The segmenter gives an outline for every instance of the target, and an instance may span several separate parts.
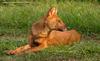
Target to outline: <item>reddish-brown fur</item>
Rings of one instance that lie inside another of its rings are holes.
[[[54,31],[56,30],[52,31],[48,37],[44,38],[40,38],[37,40],[36,40],[39,45],[35,47],[32,47],[28,44],[24,46],[18,48],[14,50],[9,51],[8,54],[19,54],[25,52],[35,52],[40,51],[46,48],[51,45],[58,45],[62,44],[63,45],[72,44],[74,42],[79,42],[80,40],[81,35],[75,30],[65,31],[64,32],[58,31]]]
[[[47,15],[42,18],[41,19],[41,20],[37,22],[32,24],[32,26],[31,35],[30,33],[28,40],[29,38],[29,42],[30,46],[32,46],[33,47],[38,45],[39,44],[34,41],[37,39],[43,37],[47,37],[52,30],[64,31],[68,29],[66,27],[62,20],[58,17],[57,13],[57,9],[55,7],[51,7],[53,8],[49,9],[48,13],[46,14]]]
[[[46,16],[42,18],[42,20],[32,25],[31,35],[30,33],[28,40],[29,38],[29,44],[28,44],[24,46],[22,46],[14,50],[11,50],[6,53],[9,54],[19,54],[25,52],[36,52],[46,48],[51,45],[56,45],[63,44],[67,45],[65,44],[70,44],[74,42],[76,42],[80,40],[80,34],[75,30],[65,31],[67,30],[64,23],[62,21],[57,15],[57,10],[55,8],[51,8],[48,12]]]

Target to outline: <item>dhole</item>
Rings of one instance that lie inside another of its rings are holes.
[[[47,35],[49,35],[51,31],[55,30],[62,31],[66,31],[67,29],[65,25],[62,20],[58,17],[57,13],[57,9],[55,7],[51,7],[53,8],[50,8],[46,15],[42,18],[41,19],[41,20],[37,22],[32,24],[31,32],[28,38],[29,42],[29,46],[32,47],[38,47],[36,46],[40,45],[36,40],[40,39],[41,38],[45,38],[49,36]],[[18,49],[17,48],[17,50],[18,50]],[[9,51],[9,53],[10,53],[10,52]]]
[[[28,44],[24,46],[20,47],[15,50],[12,50],[7,53],[10,54],[19,54],[23,52],[25,53],[28,52],[35,52],[40,51],[46,48],[51,45],[57,45],[64,44],[62,45],[72,44],[74,42],[79,42],[80,41],[80,37],[81,35],[75,30],[65,31],[61,32],[63,31],[58,31],[55,30],[51,31],[51,32],[48,37],[40,38],[37,40],[36,40],[39,45],[35,47],[32,47]]]
[[[37,46],[38,44],[34,41],[37,39],[43,37],[47,37],[52,30],[64,31],[67,30],[67,29],[65,25],[62,20],[58,17],[57,13],[57,9],[55,7],[51,7],[53,8],[50,8],[46,15],[42,18],[41,19],[41,20],[37,22],[32,24],[32,29],[28,39],[29,39],[29,43],[31,47]]]

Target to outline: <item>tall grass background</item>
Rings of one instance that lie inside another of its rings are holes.
[[[0,61],[36,61],[100,61],[100,1],[98,0],[0,0]],[[67,28],[70,29],[75,29],[83,35],[88,36],[93,38],[96,37],[96,39],[95,40],[90,38],[90,40],[82,39],[81,42],[73,44],[74,45],[58,46],[56,47],[52,46],[48,48],[43,50],[43,51],[37,53],[33,53],[25,54],[17,56],[9,56],[5,54],[6,50],[16,49],[18,47],[24,45],[28,43],[26,35],[28,35],[28,34],[31,29],[31,24],[41,19],[42,16],[46,14],[49,8],[53,6],[57,7],[58,11],[58,16],[63,20],[66,25]],[[24,36],[26,37],[21,37]]]
[[[73,28],[77,30],[83,34],[88,35],[100,34],[100,5],[98,3],[94,3],[94,1],[96,2],[98,0],[94,0],[95,1],[90,0],[91,1],[93,2],[87,2],[88,0],[83,0],[86,2],[75,1],[64,1],[64,2],[60,0],[58,2],[55,0],[46,0],[50,2],[43,1],[39,0],[41,1],[35,1],[34,3],[26,4],[15,4],[11,3],[5,4],[0,5],[0,35],[18,35],[27,34],[27,33],[30,28],[32,23],[39,20],[43,15],[47,13],[48,9],[52,6],[53,6],[57,7],[58,11],[58,13],[59,17],[63,20],[66,25],[67,28],[69,29],[73,29]]]

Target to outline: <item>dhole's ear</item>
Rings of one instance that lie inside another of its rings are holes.
[[[57,9],[55,7],[51,7],[53,8],[49,9],[48,13],[48,17],[49,16],[57,15]]]

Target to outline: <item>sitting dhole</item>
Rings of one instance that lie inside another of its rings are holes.
[[[75,30],[65,31],[61,32],[63,31],[58,31],[55,30],[51,31],[51,32],[48,37],[40,38],[35,41],[39,44],[39,45],[35,47],[32,47],[28,44],[24,46],[18,48],[14,50],[9,51],[8,54],[17,54],[29,52],[35,52],[40,51],[46,48],[51,45],[57,45],[64,44],[62,45],[72,44],[74,42],[79,42],[80,41],[80,37],[81,35]]]

